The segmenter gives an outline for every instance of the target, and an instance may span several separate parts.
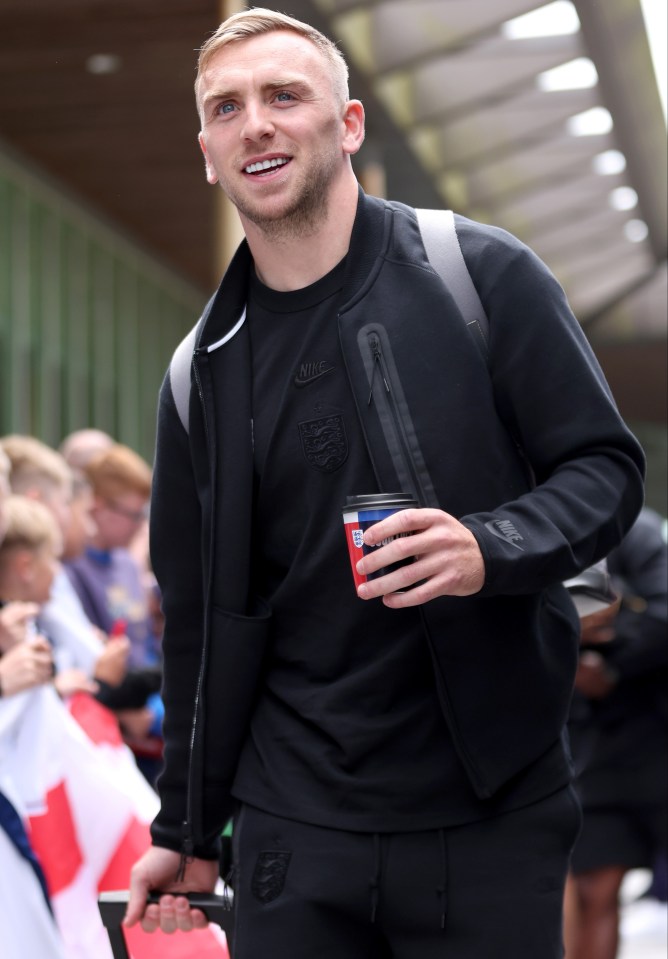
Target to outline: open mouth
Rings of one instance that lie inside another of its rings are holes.
[[[250,164],[244,168],[244,173],[256,176],[262,176],[273,172],[289,163],[291,158],[287,157],[277,157]]]

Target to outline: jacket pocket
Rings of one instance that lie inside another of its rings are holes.
[[[254,616],[242,616],[214,607],[212,611],[208,665],[204,687],[204,727],[201,731],[204,763],[204,779],[211,784],[230,786],[233,779],[241,749],[256,702],[264,672],[264,663],[272,615],[269,607],[263,605]]]

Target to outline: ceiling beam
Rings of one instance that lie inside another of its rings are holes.
[[[668,159],[666,131],[640,0],[574,0],[589,53],[596,66],[605,102],[613,116],[616,138],[626,158],[630,183],[637,192],[639,213],[649,227],[649,241],[656,261],[660,263],[666,259],[668,247],[668,188],[666,174]]]

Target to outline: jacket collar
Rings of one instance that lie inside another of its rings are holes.
[[[359,186],[358,205],[352,232],[346,269],[342,302],[347,304],[359,294],[367,284],[374,271],[374,266],[389,243],[392,212],[391,207],[385,201],[369,196]],[[231,339],[242,326],[245,318],[248,279],[252,265],[252,257],[247,241],[243,240],[228,267],[217,291],[208,304],[202,317],[195,347],[201,350],[212,351]]]

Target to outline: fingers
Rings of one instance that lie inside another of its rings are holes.
[[[150,912],[156,919],[159,911],[159,906],[150,906],[146,907],[146,901],[148,890],[146,883],[141,879],[135,877],[131,871],[130,882],[130,896],[123,921],[123,925],[129,928],[135,925],[140,919],[148,917]]]
[[[53,675],[53,662],[50,650],[42,650],[33,645],[23,643],[13,647],[3,656],[3,689],[6,695],[11,695],[24,690],[50,681]]]
[[[365,545],[375,547],[357,563],[357,571],[364,576],[369,576],[403,561],[403,565],[358,586],[358,597],[366,600],[381,597],[389,608],[400,608],[417,605],[443,595],[467,596],[479,591],[484,583],[484,563],[477,541],[470,531],[450,515],[438,510],[426,509],[404,510],[369,528],[364,535]]]
[[[188,901],[185,897],[166,894],[160,898],[159,904],[148,904],[141,922],[142,929],[146,932],[152,932],[158,929],[165,933],[169,934],[179,931],[187,931],[204,928],[207,924],[207,919],[203,912],[197,909],[191,909]]]

